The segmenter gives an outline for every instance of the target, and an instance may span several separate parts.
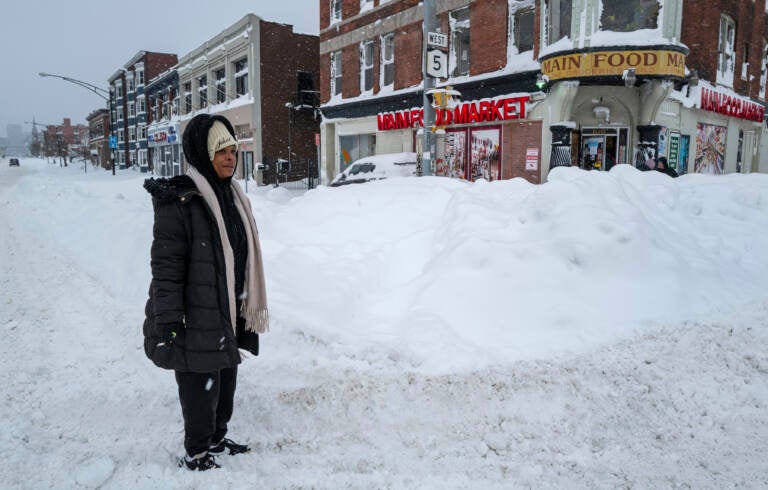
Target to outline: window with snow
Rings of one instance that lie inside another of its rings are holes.
[[[225,70],[223,67],[214,71],[216,94],[216,102],[221,103],[225,102],[226,98],[226,87]]]
[[[360,0],[360,12],[364,12],[373,8],[374,6],[374,1],[372,0]]]
[[[720,21],[720,26],[718,48],[718,68],[716,78],[716,82],[729,87],[733,86],[735,58],[735,34],[736,26],[734,21],[728,15],[722,15]]]
[[[381,57],[380,66],[380,85],[383,87],[393,86],[394,82],[394,32],[381,36],[381,44],[380,53]]]
[[[658,25],[658,18],[660,9],[659,0],[602,0],[601,29],[605,31],[628,32],[644,29],[655,29]]]
[[[360,88],[361,92],[371,91],[373,89],[374,75],[374,65],[373,61],[374,45],[373,40],[369,40],[361,42],[360,47]]]
[[[763,40],[763,45],[761,63],[759,98],[765,100],[766,92],[766,87],[768,64],[768,42],[765,40]]]
[[[547,43],[552,44],[566,37],[571,37],[572,0],[547,0]]]
[[[238,97],[248,94],[248,67],[247,58],[243,58],[234,62],[235,80],[235,90]]]
[[[342,51],[331,52],[330,59],[330,90],[331,96],[340,95],[342,92]]]
[[[449,20],[451,32],[451,46],[449,64],[450,73],[452,77],[467,75],[469,74],[470,57],[470,11],[468,6],[449,13]]]
[[[207,107],[207,75],[203,75],[198,78],[198,85],[199,107],[201,109]]]
[[[342,0],[330,0],[330,24],[333,24],[342,21]]]
[[[533,1],[527,0],[518,2],[513,0],[510,4],[509,17],[509,38],[514,44],[513,48],[518,54],[533,49],[534,31],[534,14]]]
[[[185,114],[192,112],[192,91],[191,82],[186,82],[183,87],[184,93],[184,110]]]

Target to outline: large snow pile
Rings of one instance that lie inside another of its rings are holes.
[[[249,186],[264,251],[273,330],[262,338],[262,354],[242,364],[232,429],[234,437],[252,442],[254,454],[227,459],[218,475],[191,475],[174,467],[183,434],[172,374],[153,367],[143,356],[141,326],[149,274],[152,209],[140,175],[62,168],[27,158],[20,168],[0,168],[2,281],[0,366],[6,375],[0,402],[0,442],[5,463],[0,478],[12,487],[182,488],[207,482],[227,487],[419,487],[708,486],[768,484],[759,451],[768,433],[766,332],[768,276],[768,176],[684,176],[678,179],[619,165],[608,173],[556,168],[547,184],[536,186],[520,180],[470,183],[441,178],[399,178],[303,193]]]

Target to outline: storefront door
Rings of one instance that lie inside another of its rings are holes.
[[[582,131],[579,164],[581,168],[588,170],[609,170],[618,163],[626,163],[627,141],[627,134],[628,132],[626,128],[612,128],[608,129],[598,128],[584,128]]]

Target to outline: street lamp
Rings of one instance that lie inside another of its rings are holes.
[[[110,135],[114,137],[114,126],[112,122],[112,100],[110,92],[105,89],[89,83],[66,76],[43,72],[39,72],[39,77],[49,77],[58,78],[80,86],[94,93],[105,100],[108,104],[110,112]],[[112,163],[112,172],[115,176],[115,163],[114,152],[113,150]],[[87,162],[83,164],[87,167]]]

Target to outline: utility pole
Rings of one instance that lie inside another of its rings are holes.
[[[430,33],[437,32],[437,17],[435,14],[435,0],[424,0],[424,17],[422,37],[422,54],[421,58],[423,70],[424,88],[423,96],[424,114],[423,126],[424,136],[424,142],[422,146],[421,175],[434,175],[435,149],[435,136],[432,131],[432,127],[435,123],[435,110],[430,102],[428,94],[431,90],[435,88],[435,79],[430,73],[435,71],[433,66],[429,64],[435,61],[428,56]]]

